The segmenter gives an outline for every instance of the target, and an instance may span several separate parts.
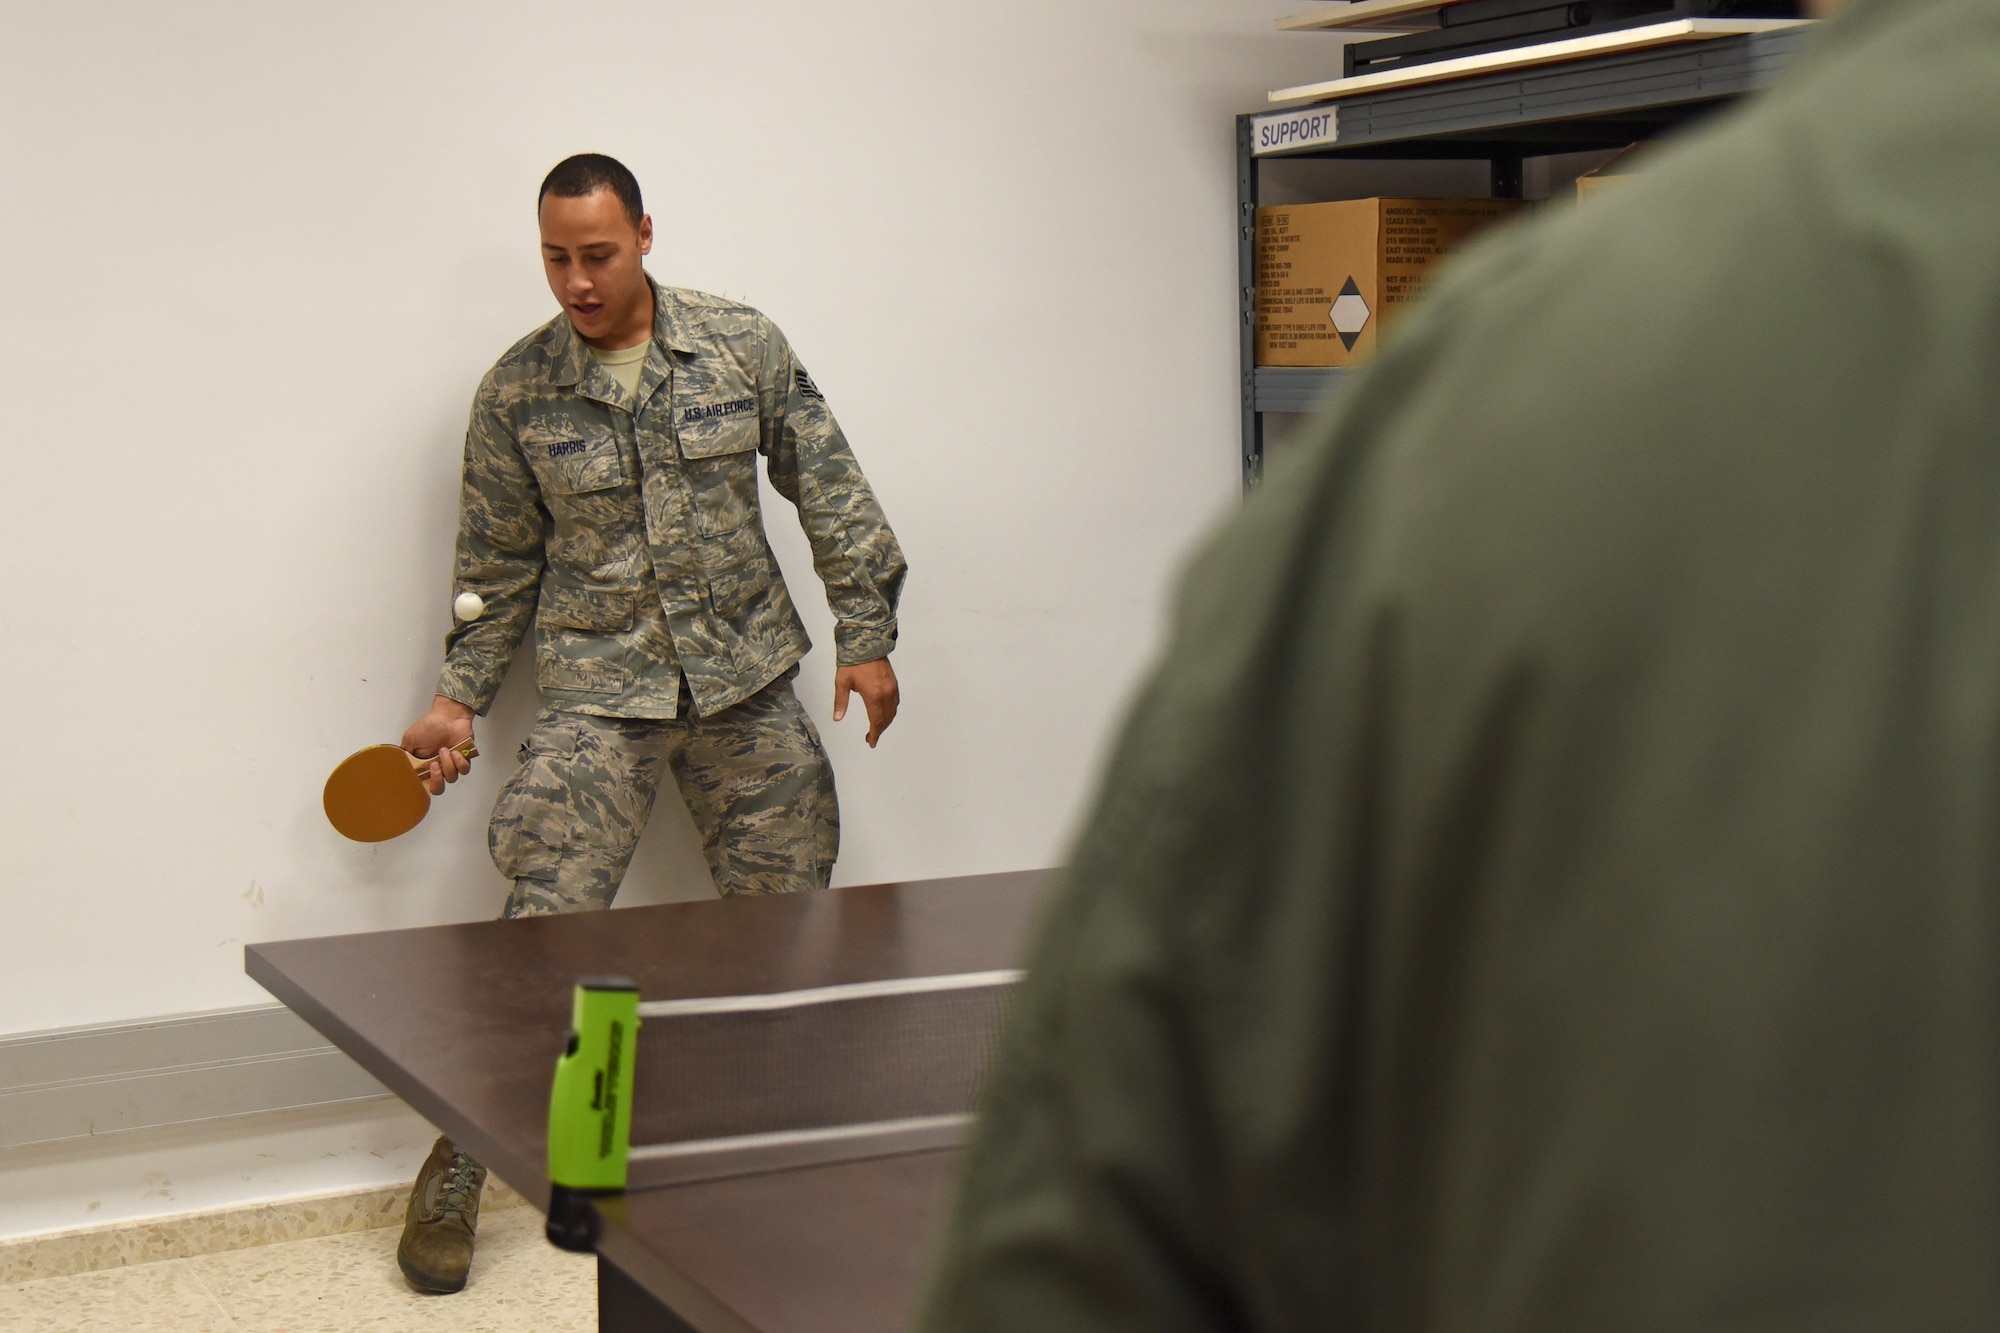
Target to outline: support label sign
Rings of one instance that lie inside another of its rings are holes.
[[[1268,115],[1253,119],[1253,154],[1258,156],[1332,143],[1338,139],[1337,109],[1330,105],[1305,110]]]

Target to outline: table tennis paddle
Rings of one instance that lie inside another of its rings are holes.
[[[434,760],[419,757],[393,744],[381,744],[362,749],[341,762],[327,780],[323,795],[324,812],[335,829],[351,841],[378,842],[394,838],[414,828],[427,814],[431,798],[422,778]],[[469,759],[478,757],[471,735],[454,748]]]

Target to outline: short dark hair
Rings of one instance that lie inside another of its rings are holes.
[[[571,156],[556,165],[543,180],[537,199],[537,208],[551,194],[561,198],[585,197],[599,189],[609,189],[621,203],[635,229],[641,223],[644,211],[639,184],[629,169],[615,159],[601,154],[585,153]]]

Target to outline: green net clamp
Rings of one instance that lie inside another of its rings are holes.
[[[547,1225],[548,1240],[563,1248],[587,1253],[595,1247],[598,1217],[589,1200],[624,1191],[627,1182],[635,1044],[639,1025],[637,985],[623,976],[580,977],[574,988],[571,1026],[565,1051],[557,1063],[550,1105],[547,1157],[551,1193]]]

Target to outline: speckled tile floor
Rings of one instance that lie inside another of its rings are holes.
[[[477,1255],[467,1289],[450,1297],[424,1297],[411,1291],[394,1265],[399,1228],[391,1227],[0,1286],[0,1330],[63,1333],[336,1333],[364,1329],[380,1333],[433,1333],[441,1327],[492,1333],[583,1333],[596,1327],[595,1263],[591,1257],[558,1251],[543,1239],[541,1215],[529,1207],[488,1212],[481,1221]]]

